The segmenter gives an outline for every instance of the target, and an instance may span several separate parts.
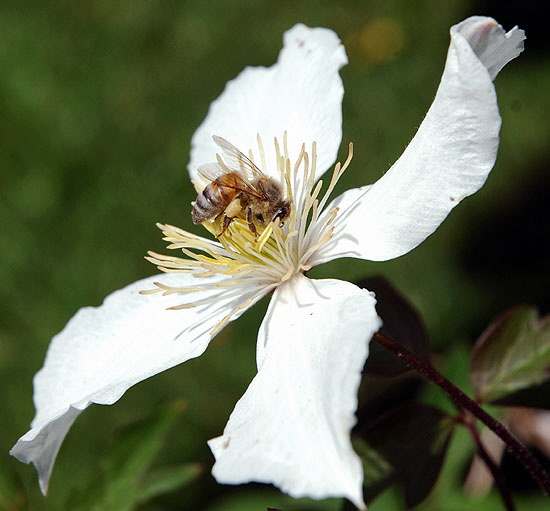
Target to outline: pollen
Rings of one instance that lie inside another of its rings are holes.
[[[160,254],[150,251],[145,258],[163,272],[192,274],[194,282],[192,286],[173,287],[155,281],[155,289],[141,291],[142,294],[162,293],[163,295],[181,294],[183,303],[171,309],[181,309],[193,307],[206,302],[193,299],[193,292],[215,287],[233,289],[236,296],[247,296],[246,301],[237,304],[234,308],[213,330],[213,334],[220,330],[233,315],[299,273],[307,272],[311,267],[309,262],[320,248],[332,238],[334,230],[334,220],[338,214],[338,207],[321,216],[338,181],[351,162],[353,154],[353,144],[349,144],[348,156],[343,165],[336,163],[326,190],[321,194],[323,180],[316,180],[317,144],[312,142],[310,153],[303,144],[296,161],[292,162],[289,157],[285,132],[281,144],[275,138],[276,167],[285,198],[291,206],[288,216],[282,223],[278,218],[263,225],[254,224],[256,233],[252,231],[249,220],[243,214],[233,217],[228,226],[223,227],[221,215],[213,220],[207,220],[202,222],[213,238],[204,238],[169,224],[156,224],[162,232],[170,250],[176,250],[185,257]],[[258,136],[258,160],[262,168],[266,169],[266,160],[262,139]],[[206,282],[203,278],[219,274],[220,278]],[[250,160],[254,162],[254,152],[249,150]],[[222,161],[222,156],[218,155],[218,161]]]

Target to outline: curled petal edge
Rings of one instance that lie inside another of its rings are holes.
[[[501,121],[492,80],[507,62],[519,55],[523,48],[524,33],[516,27],[507,33],[491,18],[472,17],[451,28],[451,42],[443,75],[435,98],[417,133],[396,163],[372,186],[349,190],[334,200],[327,210],[338,207],[340,212],[334,223],[335,235],[315,256],[312,266],[340,257],[353,257],[376,261],[389,260],[409,252],[435,231],[448,214],[466,197],[476,192],[485,182],[496,160]]]

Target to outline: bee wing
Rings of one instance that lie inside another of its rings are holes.
[[[255,197],[261,199],[263,198],[263,194],[255,187],[248,181],[244,179],[242,179],[237,182],[223,182],[222,184],[227,187],[232,188],[239,191],[247,193],[247,194]]]
[[[258,198],[262,198],[263,197],[262,193],[253,186],[241,172],[233,171],[229,171],[221,165],[212,163],[213,164],[206,164],[198,168],[198,174],[207,184],[215,181],[220,185],[243,192]]]
[[[240,151],[232,144],[223,138],[215,135],[212,138],[217,145],[222,149],[228,164],[227,167],[229,171],[236,171],[248,179],[261,177],[265,175],[247,156]]]
[[[208,163],[210,164],[205,164],[199,167],[197,171],[200,177],[206,182],[210,182],[214,181],[222,175],[228,172],[220,164],[216,163]]]

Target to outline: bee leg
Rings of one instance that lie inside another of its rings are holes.
[[[222,229],[220,233],[216,235],[217,238],[221,237],[225,232],[231,223],[231,222],[233,219],[233,218],[228,216],[224,216],[222,225]]]
[[[217,218],[223,214],[224,215],[222,224],[222,228],[221,232],[217,235],[218,239],[221,235],[223,235],[230,225],[233,219],[239,214],[242,209],[241,204],[241,200],[242,194],[240,193],[235,196],[227,206],[224,211]]]
[[[249,229],[254,235],[256,240],[258,236],[256,228],[254,223],[253,222],[253,216],[252,209],[248,207],[247,212],[247,220]]]

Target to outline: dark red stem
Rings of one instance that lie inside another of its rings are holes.
[[[483,410],[480,406],[429,364],[421,360],[412,352],[408,350],[392,339],[381,333],[377,333],[373,335],[373,340],[400,358],[423,376],[437,385],[448,395],[458,408],[467,410],[490,429],[505,443],[507,450],[515,456],[538,483],[546,494],[550,496],[550,477],[532,454],[505,426]]]
[[[471,416],[462,411],[461,423],[466,426],[475,442],[478,456],[482,459],[485,465],[491,473],[495,484],[497,488],[507,511],[515,511],[515,506],[510,493],[506,485],[498,466],[486,449],[484,445],[474,422],[471,418]]]

